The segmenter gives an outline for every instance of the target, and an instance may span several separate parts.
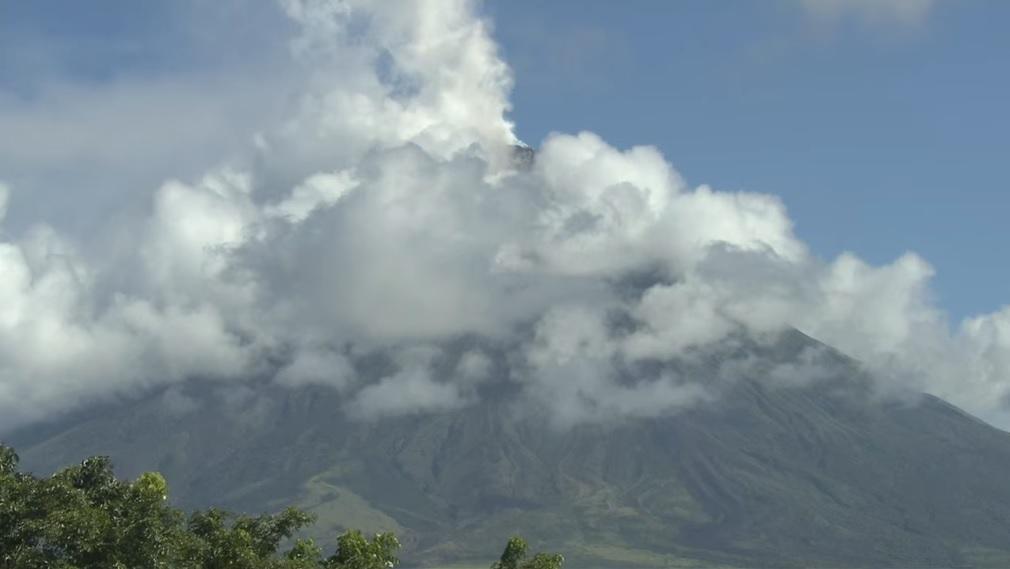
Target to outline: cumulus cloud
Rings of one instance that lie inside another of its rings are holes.
[[[718,397],[718,383],[753,371],[775,385],[793,385],[831,375],[824,352],[803,352],[792,361],[756,363],[732,358],[720,369],[706,368],[703,355],[722,354],[745,338],[769,340],[795,327],[862,361],[885,393],[929,391],[983,414],[1002,410],[1010,389],[1010,309],[951,326],[930,297],[931,266],[913,253],[876,267],[848,253],[831,260],[818,259],[795,235],[785,207],[775,196],[690,186],[656,148],[616,148],[592,133],[552,134],[542,141],[529,165],[514,159],[517,142],[507,118],[512,77],[474,3],[467,0],[378,1],[282,0],[280,5],[298,30],[291,43],[293,99],[289,114],[250,136],[244,151],[228,153],[199,176],[170,177],[153,188],[145,211],[107,230],[126,245],[109,246],[110,238],[80,242],[37,220],[0,234],[0,429],[15,427],[91,401],[163,388],[168,406],[185,413],[194,408],[178,395],[184,381],[225,381],[228,393],[251,394],[257,384],[328,386],[342,393],[349,416],[364,419],[461,408],[508,383],[521,401],[549,406],[559,425],[666,414]],[[27,198],[0,185],[0,219],[17,217]]]

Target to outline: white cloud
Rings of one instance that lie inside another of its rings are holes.
[[[472,385],[486,381],[491,378],[491,374],[493,370],[493,361],[484,353],[478,349],[472,349],[461,356],[456,367],[456,372],[457,376],[462,383]]]
[[[353,417],[368,420],[392,416],[448,410],[463,406],[467,402],[457,385],[449,382],[437,381],[432,374],[432,360],[440,355],[440,351],[424,346],[420,346],[401,350],[397,355],[397,371],[361,389],[348,404],[346,410]]]
[[[583,422],[609,422],[623,418],[657,416],[690,406],[709,398],[704,383],[687,381],[669,372],[655,378],[622,378],[618,366],[623,351],[619,339],[615,338],[606,322],[605,311],[599,307],[591,307],[569,304],[552,308],[538,324],[534,337],[526,351],[530,369],[526,378],[527,392],[534,409],[545,408],[554,426],[564,427]]]
[[[347,387],[354,380],[355,372],[352,364],[345,356],[327,349],[310,349],[300,348],[288,364],[281,368],[275,376],[275,380],[280,384],[289,386],[316,385],[328,386],[341,390]]]
[[[525,399],[548,404],[560,424],[669,413],[715,396],[711,383],[733,374],[637,373],[649,362],[689,361],[697,351],[714,350],[745,332],[762,339],[794,326],[865,362],[885,391],[930,391],[989,416],[1003,408],[1010,386],[1010,311],[980,316],[951,328],[929,294],[932,268],[913,253],[876,267],[849,253],[828,261],[816,259],[796,236],[783,203],[774,196],[689,186],[655,147],[614,148],[593,133],[553,134],[541,143],[532,167],[517,170],[511,160],[512,129],[505,117],[512,78],[473,3],[461,0],[418,0],[413,3],[291,0],[282,4],[301,30],[292,45],[299,71],[285,76],[300,93],[283,119],[267,121],[241,150],[226,143],[215,166],[152,185],[142,215],[125,204],[109,239],[76,239],[62,228],[23,218],[34,193],[19,193],[4,221],[0,257],[0,430],[39,419],[75,405],[188,380],[243,382],[252,377],[272,377],[278,385],[329,385],[345,395],[347,413],[362,418],[452,409],[472,403],[491,381],[517,382]],[[818,354],[764,370],[774,384],[792,384],[817,376]],[[480,341],[462,354],[450,350],[461,337]],[[389,358],[388,368],[358,365],[369,358]],[[11,190],[0,186],[0,214]],[[70,160],[57,149],[51,160]],[[90,204],[87,191],[74,199]]]
[[[315,174],[293,189],[289,197],[275,205],[266,207],[264,212],[268,216],[285,218],[295,222],[301,222],[314,210],[319,207],[331,206],[353,189],[357,183],[350,172],[343,172]]]

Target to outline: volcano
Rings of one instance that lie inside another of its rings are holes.
[[[44,473],[94,454],[110,455],[125,477],[156,468],[166,475],[178,505],[189,507],[219,506],[245,512],[271,511],[295,503],[319,516],[311,532],[328,543],[342,527],[397,531],[405,543],[404,558],[426,566],[465,565],[494,558],[498,545],[514,532],[528,536],[535,546],[563,552],[572,567],[774,566],[901,567],[1010,566],[1010,480],[1010,436],[931,395],[899,399],[878,395],[859,364],[794,330],[769,343],[740,343],[732,349],[756,363],[789,363],[813,348],[825,354],[832,371],[802,382],[772,379],[769,365],[750,365],[715,391],[717,395],[687,409],[658,417],[626,418],[607,423],[560,426],[551,422],[550,405],[524,405],[506,379],[489,386],[477,402],[456,410],[366,421],[348,419],[338,392],[324,387],[286,388],[263,382],[228,391],[195,384],[184,399],[167,392],[106,406],[14,435],[26,468]],[[724,350],[699,364],[691,373],[702,374],[728,356]]]

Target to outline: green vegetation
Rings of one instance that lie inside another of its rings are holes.
[[[562,556],[558,554],[537,553],[532,559],[526,559],[528,547],[527,543],[521,537],[514,537],[509,540],[500,560],[492,565],[490,569],[559,569],[562,565],[564,560]]]
[[[299,531],[314,520],[312,515],[291,507],[276,515],[247,516],[231,514],[215,508],[186,515],[167,504],[168,485],[159,473],[147,472],[131,482],[116,479],[108,457],[89,458],[77,466],[65,468],[48,478],[40,478],[18,470],[19,457],[13,449],[0,444],[0,569],[152,568],[177,569],[387,569],[400,564],[396,554],[401,545],[393,533],[377,533],[370,540],[357,530],[348,530],[337,538],[335,553],[327,557],[312,539],[293,539]],[[513,537],[493,569],[560,569],[564,559],[558,554],[538,554],[527,560],[527,544],[522,538]]]

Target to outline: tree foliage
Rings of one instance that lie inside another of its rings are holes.
[[[370,538],[353,529],[337,537],[335,552],[325,558],[322,549],[310,539],[295,539],[299,531],[313,522],[313,516],[292,507],[274,515],[237,515],[213,508],[187,515],[167,504],[168,486],[164,478],[156,472],[145,473],[132,482],[116,479],[109,458],[95,456],[44,479],[19,471],[16,451],[0,444],[0,569],[390,569],[400,564],[396,555],[400,544],[393,533],[379,533]],[[526,543],[520,538],[512,538],[495,569],[560,569],[562,561],[561,555],[539,554],[526,561]]]
[[[491,569],[561,569],[564,559],[560,554],[546,553],[538,553],[533,558],[527,559],[528,544],[524,539],[518,536],[510,538],[499,560],[491,565]]]

